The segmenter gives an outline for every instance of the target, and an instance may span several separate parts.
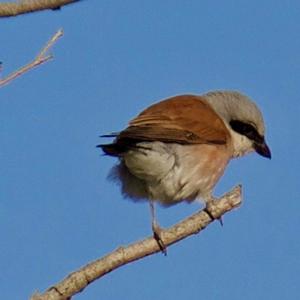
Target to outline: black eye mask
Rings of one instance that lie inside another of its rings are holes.
[[[236,120],[231,120],[230,123],[231,128],[238,133],[245,136],[251,140],[257,143],[263,143],[264,139],[258,132],[256,128],[252,125],[251,124]]]

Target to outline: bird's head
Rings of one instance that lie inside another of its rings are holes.
[[[238,92],[232,91],[216,91],[214,92],[210,92],[202,96],[206,99],[206,100],[213,108],[222,119],[226,126],[229,130],[232,138],[234,154],[232,155],[235,157],[241,156],[254,151],[267,158],[271,158],[271,152],[265,140],[265,127],[262,114],[256,104],[246,96]]]

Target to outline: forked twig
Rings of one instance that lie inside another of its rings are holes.
[[[48,53],[50,49],[57,41],[63,34],[63,30],[59,29],[52,37],[47,43],[45,46],[35,58],[32,62],[29,63],[5,77],[4,79],[0,79],[0,87],[2,87],[18,77],[22,75],[35,67],[44,63],[48,61],[53,58],[53,55]]]

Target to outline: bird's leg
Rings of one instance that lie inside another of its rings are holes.
[[[210,197],[206,197],[206,202],[205,200],[206,206],[204,209],[204,210],[209,216],[212,220],[215,220],[216,219],[213,214],[212,215],[211,209],[214,204],[214,202],[218,201],[219,200],[211,195],[208,196]],[[217,218],[220,223],[221,226],[223,226],[223,222],[222,217],[218,217],[220,218]]]
[[[153,236],[157,242],[159,246],[160,249],[164,255],[167,255],[167,249],[164,243],[161,238],[161,228],[156,220],[155,211],[154,201],[150,200],[149,203],[150,203],[151,221]]]

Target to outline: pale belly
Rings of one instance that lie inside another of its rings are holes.
[[[201,197],[204,201],[210,197],[213,188],[223,173],[230,158],[230,154],[226,145],[211,145],[207,144],[191,145],[169,144],[158,142],[144,143],[139,144],[143,146],[137,150],[131,150],[127,152],[121,160],[119,165],[112,169],[110,177],[120,182],[123,194],[128,197],[134,200],[150,199],[159,202],[164,205],[172,205],[182,201],[192,201]]]

